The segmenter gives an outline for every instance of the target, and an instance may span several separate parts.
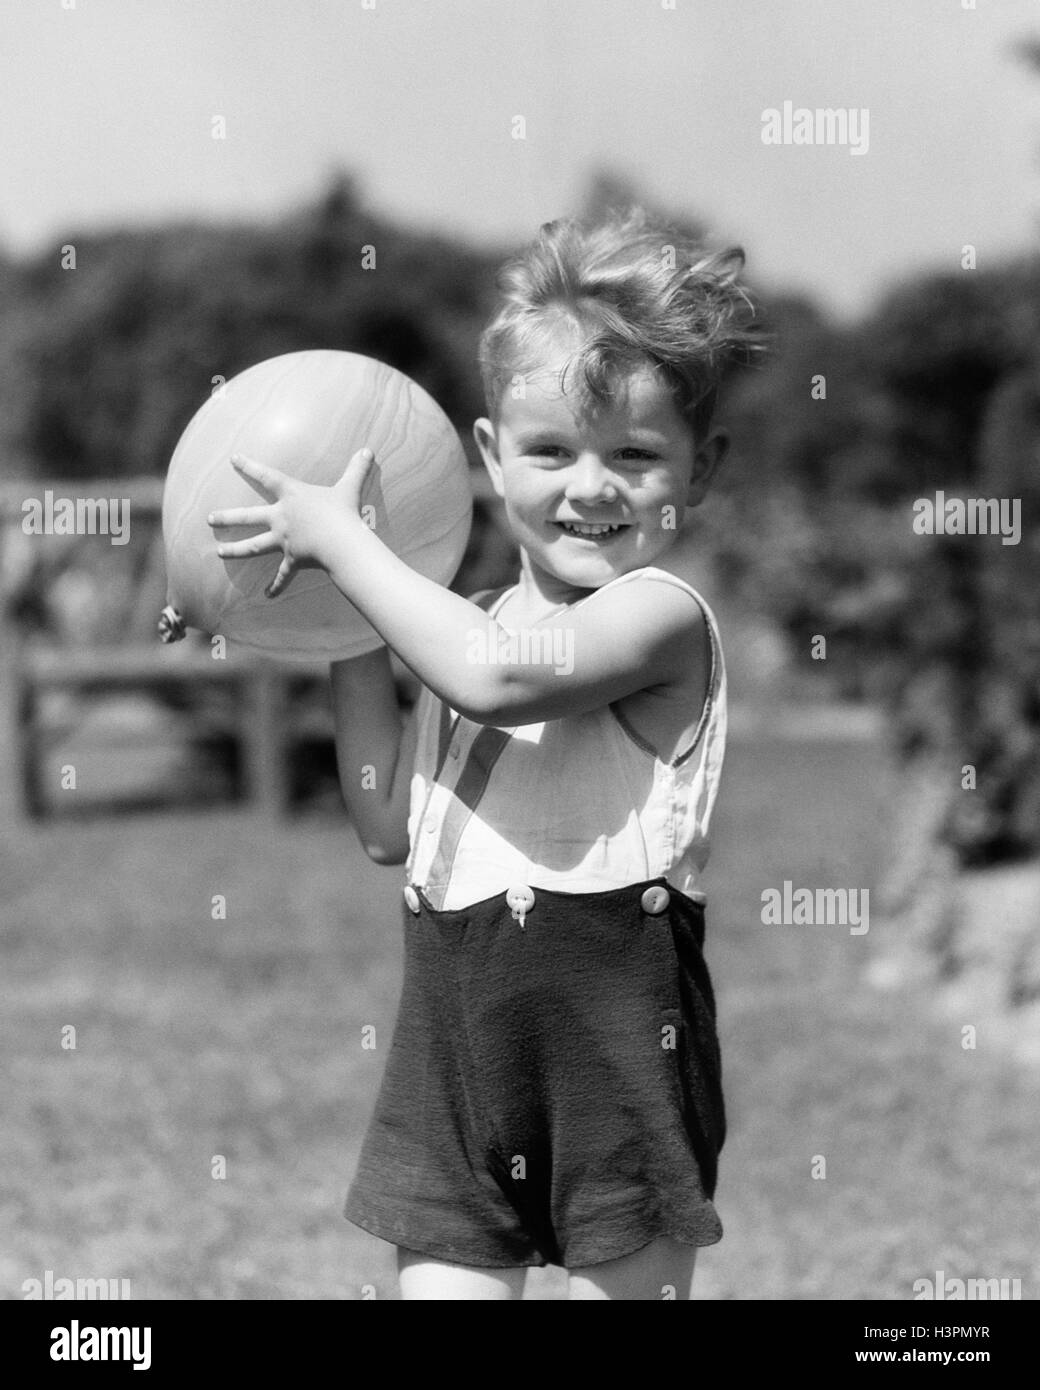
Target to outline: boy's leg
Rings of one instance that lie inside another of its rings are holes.
[[[697,1247],[683,1244],[668,1237],[659,1237],[633,1254],[596,1265],[569,1271],[569,1300],[652,1300],[671,1299],[687,1302],[692,1296],[692,1283]]]
[[[467,1300],[474,1301],[519,1299],[522,1295],[527,1267],[489,1268],[453,1264],[398,1247],[397,1255],[401,1298],[405,1301],[430,1300]]]

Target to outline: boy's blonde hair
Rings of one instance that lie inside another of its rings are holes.
[[[749,360],[764,348],[752,300],[738,278],[745,261],[740,247],[714,252],[636,207],[589,225],[573,218],[544,223],[537,238],[499,271],[500,307],[480,338],[479,359],[489,415],[496,420],[505,388],[543,361],[552,330],[565,326],[578,332],[582,342],[561,371],[561,390],[571,369],[576,369],[579,391],[599,402],[609,401],[616,377],[648,363],[660,369],[672,389],[678,410],[700,440],[707,434],[722,378],[731,363]]]

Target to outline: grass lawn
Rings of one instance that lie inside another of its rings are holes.
[[[0,1226],[0,1296],[17,1299],[30,1277],[129,1278],[135,1299],[358,1299],[369,1284],[380,1298],[394,1296],[391,1248],[348,1225],[339,1214],[391,1035],[400,972],[400,870],[371,866],[345,822],[315,816],[274,828],[240,813],[54,821],[8,839],[2,865],[3,921],[0,1025],[4,1077],[0,1156],[5,1189]],[[717,984],[730,1129],[716,1198],[727,1236],[699,1258],[701,1298],[912,1298],[915,1278],[1020,1277],[1024,1299],[1035,1297],[1040,1272],[1035,1235],[1040,1187],[1040,1083],[981,1038],[976,1051],[962,1051],[960,1027],[931,1017],[921,993],[878,994],[862,983],[862,971],[884,928],[856,937],[843,927],[762,926],[761,891],[782,885],[871,887],[883,814],[880,755],[870,742],[784,742],[761,734],[732,740],[709,875],[708,960]],[[552,1296],[560,1283],[551,1272],[534,1281],[533,1296]],[[375,1025],[376,1050],[362,1048],[363,1026]],[[213,920],[213,896],[226,899],[226,920]],[[75,1027],[75,1050],[61,1047],[64,1027]],[[816,1155],[826,1159],[826,1178],[812,1178]],[[212,1176],[216,1155],[226,1159],[226,1177]]]

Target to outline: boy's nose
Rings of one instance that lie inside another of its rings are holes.
[[[617,496],[617,489],[610,471],[605,467],[601,459],[595,456],[582,456],[576,462],[568,478],[565,493],[568,499],[590,503],[602,500],[611,500]]]

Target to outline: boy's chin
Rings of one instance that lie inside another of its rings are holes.
[[[634,556],[615,559],[606,555],[592,554],[587,557],[563,557],[555,555],[543,555],[541,565],[560,582],[581,589],[592,589],[600,587],[629,570],[639,567],[640,561]]]

